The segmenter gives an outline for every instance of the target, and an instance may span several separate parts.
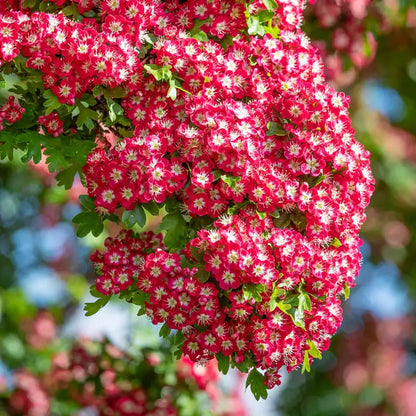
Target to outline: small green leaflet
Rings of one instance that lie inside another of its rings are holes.
[[[223,182],[224,182],[233,189],[235,188],[237,183],[241,181],[241,177],[237,176],[225,175],[221,175],[220,177]]]
[[[263,220],[264,219],[267,217],[267,213],[258,211],[259,210],[256,210],[257,216],[258,214],[259,219]]]
[[[316,345],[313,340],[308,340],[307,342],[309,346],[309,350],[308,351],[309,355],[315,358],[321,359],[322,358],[322,354],[321,353],[318,349]]]
[[[344,295],[346,301],[349,298],[350,294],[350,288],[346,282],[344,285]]]
[[[267,125],[267,131],[266,135],[269,136],[275,136],[273,135],[281,136],[285,136],[287,133],[282,127],[279,123],[275,122],[268,122]]]
[[[108,303],[111,298],[112,294],[107,296],[103,295],[97,290],[95,285],[90,286],[90,294],[98,299],[94,302],[90,303],[86,303],[84,307],[85,315],[87,316],[91,316],[95,314],[96,313]]]
[[[131,228],[137,223],[140,227],[144,227],[146,223],[146,215],[142,206],[141,205],[137,205],[133,210],[128,211],[124,211],[122,215],[122,221],[126,226],[127,228]]]
[[[286,294],[286,291],[277,287],[273,290],[273,291],[269,301],[270,311],[273,311],[277,306],[277,298],[278,298],[282,295]]]
[[[93,120],[98,120],[99,116],[97,112],[92,110],[88,108],[89,104],[83,101],[77,106],[75,108],[72,113],[74,117],[78,115],[76,123],[77,127],[82,129],[84,125],[88,130],[92,130],[95,126]]]
[[[248,301],[253,298],[256,302],[260,302],[262,301],[262,297],[261,295],[265,290],[266,289],[265,285],[261,284],[257,284],[257,285],[249,283],[242,286],[243,294],[244,294],[244,298]]]
[[[278,6],[276,2],[277,1],[271,0],[263,0],[263,2],[267,8],[268,10],[272,11],[276,10]]]
[[[176,100],[177,96],[177,91],[178,89],[190,95],[192,95],[192,93],[184,89],[181,84],[177,79],[170,79],[169,82],[170,87],[168,91],[167,97],[172,99],[173,101]]]
[[[209,40],[208,36],[207,35],[204,31],[200,30],[198,31],[194,31],[196,32],[192,34],[191,37],[198,40],[202,42],[208,42]]]
[[[114,123],[117,119],[119,115],[120,116],[124,114],[124,111],[120,104],[117,103],[110,99],[107,99],[107,103],[109,111],[108,112],[110,121]]]
[[[342,246],[342,245],[341,241],[337,238],[334,238],[331,243],[331,245],[337,248],[341,246]]]
[[[161,66],[154,64],[146,64],[145,66],[144,64],[144,69],[150,74],[154,76],[154,78],[158,81],[169,81],[173,76],[170,65],[166,66]]]
[[[268,397],[267,388],[265,384],[265,376],[259,372],[256,368],[253,368],[248,375],[246,382],[246,388],[250,386],[250,388],[254,396],[257,401],[261,398],[265,399]]]
[[[305,351],[304,354],[304,359],[303,361],[301,373],[303,374],[305,371],[310,372],[310,368],[309,355],[308,351]]]
[[[305,310],[310,311],[311,309],[311,302],[310,298],[308,294],[304,292],[303,292],[299,295],[298,300],[298,306],[293,317],[293,321],[295,325],[303,329],[305,328],[304,317],[304,312]]]
[[[265,32],[264,27],[259,20],[259,19],[254,16],[249,16],[247,20],[248,32],[249,35],[255,35],[264,36]]]
[[[33,131],[27,131],[29,132],[19,134],[17,137],[17,143],[26,142],[26,150],[24,155],[23,155],[21,160],[25,163],[29,161],[33,158],[33,162],[36,164],[40,162],[42,156],[41,145],[41,140],[40,136],[37,132]]]
[[[321,353],[318,349],[316,345],[312,340],[308,340],[307,343],[308,343],[309,349],[304,352],[304,359],[303,361],[301,373],[303,374],[305,371],[310,372],[310,364],[309,357],[317,358],[319,359],[323,358]]]
[[[254,17],[258,19],[260,23],[264,23],[267,22],[274,17],[274,12],[270,10],[262,10],[258,12]]]

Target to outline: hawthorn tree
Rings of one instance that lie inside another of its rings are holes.
[[[301,29],[305,4],[300,0],[151,1],[147,0],[61,1],[26,0],[0,3],[0,57],[3,85],[10,95],[1,108],[0,157],[12,159],[16,148],[24,152],[21,160],[39,162],[44,154],[50,172],[57,172],[56,181],[69,190],[77,173],[89,192],[79,198],[83,211],[74,218],[78,236],[100,235],[110,221],[121,228],[118,234],[106,239],[105,248],[91,256],[98,275],[90,293],[98,299],[85,307],[87,316],[97,312],[113,295],[139,306],[139,315],[146,314],[154,324],[162,324],[160,335],[174,340],[177,358],[184,354],[193,362],[204,363],[216,357],[219,369],[225,374],[231,365],[248,374],[247,383],[256,398],[267,398],[267,390],[280,384],[280,368],[309,370],[313,358],[320,358],[342,321],[341,295],[347,297],[360,268],[359,233],[374,185],[369,163],[369,153],[355,138],[348,113],[349,97],[326,84],[322,60]],[[162,217],[157,230],[144,227],[157,216]]]

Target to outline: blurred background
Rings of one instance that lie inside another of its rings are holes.
[[[0,415],[98,415],[132,414],[141,401],[131,393],[139,388],[148,389],[145,385],[125,387],[122,403],[130,402],[130,413],[119,410],[120,395],[105,378],[109,368],[119,368],[125,383],[132,375],[124,371],[129,358],[117,352],[119,347],[135,357],[136,377],[145,380],[150,370],[163,375],[159,390],[178,384],[186,368],[193,381],[183,384],[177,395],[169,390],[179,415],[203,415],[203,409],[215,409],[215,414],[241,416],[262,414],[266,416],[416,416],[416,66],[416,2],[411,0],[317,0],[306,12],[304,29],[322,54],[329,83],[351,95],[351,116],[358,138],[372,154],[372,167],[377,186],[362,231],[364,264],[349,301],[344,304],[344,323],[321,360],[313,363],[310,374],[301,375],[299,371],[284,376],[282,386],[275,389],[266,402],[257,403],[243,389],[244,380],[233,374],[225,379],[219,378],[213,369],[191,369],[185,362],[181,371],[161,349],[157,334],[144,316],[139,318],[125,304],[115,302],[92,317],[84,317],[83,303],[91,300],[88,289],[94,278],[88,258],[92,250],[102,246],[105,236],[77,239],[71,220],[80,210],[78,196],[85,192],[78,178],[70,192],[58,187],[44,163],[28,166],[20,162],[18,153],[12,162],[0,161]],[[85,389],[87,382],[102,384],[106,392],[113,391],[118,402],[104,403]],[[91,374],[80,374],[76,361],[93,362]],[[91,357],[101,357],[106,350],[106,361],[95,362]],[[156,361],[148,358],[152,351],[160,351]],[[67,370],[65,382],[56,384],[63,377],[59,370]],[[157,395],[146,389],[149,399],[157,400]],[[173,415],[162,402],[163,415]],[[0,106],[8,96],[4,90],[0,97]],[[195,392],[206,394],[203,399],[195,399]],[[101,340],[96,345],[84,338]],[[76,393],[68,395],[69,385]],[[207,382],[215,379],[215,387]],[[144,361],[149,367],[140,367]]]

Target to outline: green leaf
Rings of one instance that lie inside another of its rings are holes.
[[[283,289],[281,289],[277,287],[273,290],[269,303],[270,311],[273,311],[277,306],[277,298],[281,297],[280,296],[285,294],[287,292]]]
[[[253,298],[256,302],[261,302],[262,298],[261,294],[266,290],[265,285],[261,284],[252,284],[248,283],[250,284],[244,284],[242,287],[243,293],[246,300],[248,301]]]
[[[350,288],[346,282],[344,285],[344,295],[346,301],[349,298],[350,294]]]
[[[177,91],[174,80],[170,80],[169,83],[170,87],[167,94],[167,98],[171,98],[172,101],[176,100],[177,96]]]
[[[269,34],[274,38],[276,39],[279,38],[280,32],[280,30],[278,26],[268,26],[264,27],[265,32]]]
[[[154,216],[158,216],[159,214],[159,207],[155,201],[149,201],[149,202],[142,204],[142,207],[152,215]]]
[[[265,32],[264,27],[261,23],[258,17],[253,16],[249,16],[247,20],[248,32],[249,35],[255,35],[264,36]]]
[[[304,311],[306,310],[310,311],[311,307],[311,302],[310,298],[308,294],[303,292],[299,295],[298,300],[298,306],[296,310],[293,319],[293,323],[294,321],[295,325],[303,329],[304,329],[305,325],[304,320]]]
[[[221,353],[217,353],[216,356],[217,361],[218,363],[218,367],[219,371],[223,373],[225,375],[228,373],[230,365],[230,357],[228,356],[226,356]]]
[[[203,263],[203,259],[204,253],[199,251],[198,247],[192,246],[191,245],[190,250],[194,259],[200,263]]]
[[[79,199],[81,206],[87,210],[95,210],[95,204],[93,199],[88,195],[81,195],[80,194]]]
[[[292,305],[285,303],[282,301],[281,301],[277,303],[277,307],[283,312],[287,314],[289,314],[288,311],[291,310],[292,306]]]
[[[124,111],[122,107],[117,103],[111,100],[109,100],[107,101],[109,110],[108,112],[110,120],[114,123],[117,119],[119,115],[120,116],[124,114]]]
[[[93,211],[85,211],[78,214],[73,218],[72,223],[79,224],[77,230],[77,236],[84,237],[91,232],[93,236],[98,237],[104,229],[104,225],[102,220],[100,216],[97,212]]]
[[[202,42],[208,42],[209,40],[208,36],[207,35],[204,31],[200,30],[192,34],[191,37],[198,40]]]
[[[79,111],[79,114],[77,118],[76,124],[78,128],[83,128],[84,124],[86,126],[88,130],[92,130],[95,126],[93,120],[98,120],[99,116],[97,112],[85,107],[82,104],[76,107]]]
[[[201,283],[204,283],[208,281],[210,276],[210,274],[207,270],[206,272],[204,265],[200,264],[198,266],[197,264],[198,271],[195,276]]]
[[[57,174],[55,179],[57,180],[58,185],[63,186],[67,190],[71,188],[76,174],[77,174],[77,166],[73,165],[69,167],[68,168],[61,171]]]
[[[150,74],[154,76],[154,78],[158,81],[168,81],[173,78],[171,77],[173,76],[170,65],[166,66],[161,66],[154,64],[146,64],[145,66],[144,64],[144,69]]]
[[[123,98],[126,96],[127,92],[126,90],[119,86],[116,87],[112,89],[102,88],[101,86],[101,89],[93,90],[93,94],[96,96],[102,94],[103,94],[105,98]],[[95,93],[99,92],[98,93],[98,94]]]
[[[246,382],[246,388],[250,386],[250,388],[256,400],[258,400],[261,398],[266,399],[268,395],[267,388],[265,384],[265,376],[259,372],[256,368],[253,368],[248,375]]]
[[[169,250],[180,249],[186,245],[187,241],[187,224],[181,213],[170,213],[164,216],[160,224],[159,228],[166,231],[164,239],[164,243]]]
[[[342,245],[341,241],[337,238],[334,238],[331,243],[331,245],[337,248],[341,246],[342,246]]]
[[[310,297],[306,292],[302,292],[299,297],[299,306],[300,306],[305,310],[310,311],[311,309],[311,301]]]
[[[304,356],[304,358],[301,373],[303,374],[305,371],[310,372],[309,354],[308,351],[305,351]]]
[[[255,16],[259,21],[261,23],[267,22],[268,21],[273,18],[274,14],[274,12],[270,10],[260,10]]]
[[[165,338],[166,338],[170,335],[171,331],[171,330],[166,323],[164,323],[161,328],[159,332],[159,336]]]
[[[37,0],[24,0],[22,5],[24,9],[25,8],[31,8],[35,6],[37,2]]]
[[[169,213],[179,213],[180,211],[180,204],[178,200],[176,198],[172,197],[173,198],[167,198],[164,203],[165,210]]]
[[[122,219],[123,223],[129,228],[132,228],[136,223],[141,227],[143,227],[146,223],[146,215],[142,206],[140,205],[136,205],[136,207],[132,210],[123,212]]]
[[[28,131],[28,132],[17,135],[17,142],[19,143],[23,142],[27,142],[25,154],[22,156],[21,160],[26,163],[33,158],[33,162],[36,164],[40,162],[42,156],[42,152],[40,135],[36,132],[32,131]]]
[[[266,136],[275,136],[273,135],[281,136],[285,136],[287,133],[282,127],[279,123],[275,122],[268,122],[267,125],[267,131]]]
[[[322,354],[321,353],[314,342],[312,340],[308,340],[307,342],[309,346],[309,350],[307,351],[311,357],[320,359],[322,358]]]
[[[258,211],[259,210],[256,210],[257,216],[258,214],[259,219],[263,220],[264,219],[267,217],[267,213]]]
[[[45,115],[49,115],[51,113],[55,110],[58,110],[62,105],[57,96],[53,94],[51,90],[45,90],[43,94],[44,97],[46,101],[44,103],[45,111]]]
[[[241,177],[237,176],[225,175],[221,175],[220,177],[224,183],[225,182],[228,185],[233,189],[234,189],[237,183],[241,181]]]
[[[278,6],[276,2],[277,1],[271,0],[263,0],[263,2],[267,8],[267,9],[272,11],[276,10]]]
[[[101,309],[108,303],[111,298],[112,294],[107,296],[102,295],[94,302],[90,303],[86,303],[84,307],[85,315],[86,316],[91,316],[98,312]]]

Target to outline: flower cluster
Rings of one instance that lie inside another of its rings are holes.
[[[97,290],[106,295],[113,293],[118,293],[133,284],[134,280],[143,269],[145,261],[146,252],[153,250],[157,247],[163,246],[162,243],[163,236],[160,234],[157,235],[152,232],[146,232],[141,234],[140,239],[134,239],[131,232],[123,232],[114,239],[108,237],[104,245],[108,248],[103,256],[97,251],[90,257],[94,264],[96,271],[100,273],[100,277],[96,279],[96,284]]]
[[[25,109],[20,106],[19,102],[14,99],[16,97],[10,96],[6,102],[6,103],[0,106],[0,130],[4,130],[4,123],[6,122],[10,123],[14,123],[22,118],[23,114],[25,113]]]
[[[106,251],[91,256],[99,274],[95,287],[104,295],[138,291],[146,295],[145,310],[154,323],[162,323],[184,335],[183,351],[195,362],[216,357],[246,371],[255,367],[265,370],[268,388],[279,383],[278,370],[285,365],[290,372],[303,361],[304,368],[325,349],[341,321],[340,294],[352,286],[360,264],[358,235],[373,188],[368,152],[355,139],[348,113],[349,98],[325,84],[321,59],[300,27],[303,17],[303,0],[260,1],[224,0],[152,1],[130,0],[105,0],[99,5],[93,1],[75,2],[83,18],[72,21],[62,15],[12,12],[0,16],[1,60],[8,62],[22,52],[27,67],[42,74],[44,87],[56,95],[61,103],[72,104],[85,93],[106,97],[108,108],[123,114],[131,130],[119,132],[124,138],[113,145],[98,146],[89,156],[84,171],[88,192],[100,214],[140,213],[141,204],[150,202],[159,207],[165,206],[168,219],[163,221],[167,233],[163,238],[148,232],[137,237],[128,231],[106,241]],[[116,86],[125,92],[119,104],[108,100]],[[172,233],[184,237],[181,243],[171,237]],[[94,97],[83,107],[96,106]],[[55,0],[58,8],[64,2]]]
[[[46,127],[48,133],[56,137],[60,136],[63,132],[63,123],[59,116],[56,112],[53,112],[46,116],[41,116],[38,120],[40,125],[42,125]]]
[[[120,206],[130,211],[139,203],[179,201],[188,215],[184,217],[192,229],[193,219],[211,218],[183,250],[183,258],[161,246],[147,253],[140,239],[124,233],[107,243],[107,252],[92,256],[101,275],[97,280],[97,289],[106,295],[131,288],[135,282],[140,291],[148,294],[145,310],[154,323],[162,323],[184,334],[183,352],[196,362],[222,355],[237,366],[243,363],[266,370],[267,387],[279,384],[278,370],[285,365],[290,372],[303,362],[308,368],[310,359],[329,347],[329,340],[341,323],[340,293],[352,286],[360,264],[358,231],[365,218],[364,211],[373,190],[368,152],[355,139],[348,115],[348,97],[324,84],[322,63],[304,34],[297,29],[302,17],[302,8],[294,3],[281,1],[270,21],[272,29],[278,25],[279,35],[255,33],[248,18],[248,36],[235,35],[230,45],[223,45],[220,36],[201,26],[208,39],[203,41],[190,37],[186,32],[167,31],[153,49],[155,65],[144,78],[144,90],[129,95],[122,104],[135,129],[133,137],[125,139],[112,148],[94,150],[84,169],[90,195],[103,213],[114,212]],[[253,17],[265,11],[263,2],[251,3]],[[140,265],[133,267],[133,258],[140,258]],[[172,85],[178,87],[172,102]],[[127,264],[135,269],[126,272]],[[119,273],[126,284],[120,284]],[[192,2],[185,2],[186,10]]]

